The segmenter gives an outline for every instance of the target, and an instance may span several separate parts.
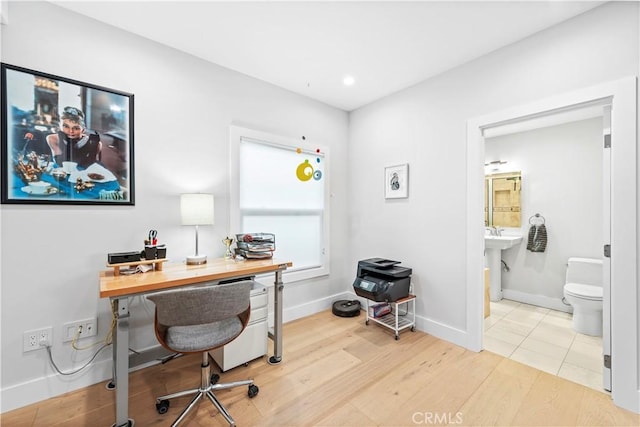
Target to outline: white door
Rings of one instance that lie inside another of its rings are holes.
[[[603,332],[602,337],[603,359],[603,388],[611,392],[611,366],[610,362],[611,352],[611,264],[607,248],[611,241],[611,105],[603,106],[603,220],[603,244],[605,253],[603,257]]]

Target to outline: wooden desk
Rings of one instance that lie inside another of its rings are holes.
[[[283,310],[282,297],[283,285],[281,272],[292,266],[291,262],[272,259],[239,261],[219,259],[213,259],[202,265],[166,264],[162,269],[134,275],[115,275],[114,270],[102,271],[100,275],[100,298],[110,298],[117,324],[113,339],[113,379],[110,385],[116,388],[116,419],[114,427],[133,426],[133,420],[128,418],[129,323],[128,297],[176,287],[256,275],[275,271],[274,316],[274,331],[268,335],[274,342],[274,355],[268,359],[270,364],[278,364],[282,359],[282,314]]]

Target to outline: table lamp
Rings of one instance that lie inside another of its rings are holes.
[[[214,198],[212,194],[204,194],[198,193],[196,194],[182,194],[180,198],[181,220],[181,225],[195,225],[195,254],[187,257],[185,262],[189,265],[195,265],[207,263],[206,255],[198,253],[198,229],[199,225],[214,225]]]

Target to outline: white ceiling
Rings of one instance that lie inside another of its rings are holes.
[[[165,0],[123,1],[51,1],[53,3],[220,65],[347,111],[352,110],[517,41],[604,3],[600,1],[319,1],[169,1]],[[348,75],[355,77],[354,85],[345,86],[342,79]]]

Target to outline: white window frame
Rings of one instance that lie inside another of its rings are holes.
[[[295,139],[234,125],[230,125],[230,229],[233,234],[247,231],[241,229],[241,214],[239,204],[239,153],[240,143],[243,138],[293,150],[300,149],[305,152],[314,154],[318,148],[324,155],[324,164],[329,166],[329,151],[327,147],[315,144],[311,145],[306,142]],[[330,275],[330,255],[329,251],[330,245],[330,202],[330,189],[328,166],[321,177],[324,181],[324,211],[322,217],[322,234],[323,248],[320,254],[320,266],[302,269],[296,268],[295,260],[281,260],[284,261],[293,261],[293,266],[283,273],[283,282],[288,283]],[[279,259],[277,250],[278,238],[276,234],[276,250],[273,258]],[[266,232],[269,230],[254,230],[258,232]],[[273,211],[265,210],[265,215]]]

